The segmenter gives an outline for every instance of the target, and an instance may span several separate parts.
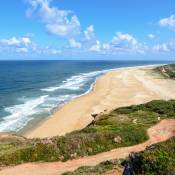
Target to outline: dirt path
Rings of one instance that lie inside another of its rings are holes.
[[[1,171],[0,170],[0,175],[60,175],[65,172],[68,171],[72,171],[82,166],[94,166],[104,161],[119,158],[124,158],[128,156],[131,152],[138,152],[143,150],[148,146],[158,142],[164,141],[175,135],[175,119],[171,119],[167,120],[163,120],[156,125],[149,129],[148,130],[148,134],[150,138],[149,140],[141,144],[129,147],[115,149],[108,152],[101,153],[93,156],[85,157],[65,162],[44,163],[30,163],[24,164],[9,168],[6,168]]]

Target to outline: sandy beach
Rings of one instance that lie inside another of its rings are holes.
[[[51,116],[45,121],[31,131],[24,134],[25,136],[30,138],[37,137],[43,138],[44,137],[50,137],[58,135],[64,135],[67,133],[84,128],[86,126],[93,120],[92,114],[98,114],[106,112],[106,113],[118,107],[126,106],[136,104],[144,103],[153,100],[160,99],[164,99],[166,100],[175,98],[175,82],[168,79],[164,79],[157,75],[153,74],[151,70],[154,66],[144,66],[146,67],[141,67],[123,68],[114,70],[109,72],[97,79],[97,80],[92,91],[85,95],[77,98],[73,100],[66,104]]]

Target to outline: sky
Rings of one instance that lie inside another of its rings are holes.
[[[85,60],[90,59],[111,60],[175,60],[175,0],[98,0],[89,1],[77,0],[7,0],[0,2],[0,60],[17,59],[22,60],[26,60],[30,59],[34,60],[71,59],[78,59]]]

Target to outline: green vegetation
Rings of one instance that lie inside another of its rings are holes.
[[[171,64],[169,65],[161,66],[154,69],[157,73],[161,74],[164,78],[173,78],[174,80],[175,76],[175,64]]]
[[[107,161],[103,162],[98,165],[93,167],[94,166],[87,166],[81,167],[76,170],[72,172],[68,172],[63,174],[64,175],[102,175],[100,174],[105,173],[109,171],[114,170],[114,171],[120,169],[120,162],[117,160],[110,160],[112,161]]]
[[[126,162],[130,162],[130,164],[135,175],[174,175],[175,173],[175,136],[167,141],[153,145],[152,145],[142,152],[133,154],[127,161],[123,161],[122,164],[125,166]],[[99,165],[92,167],[81,167],[76,170],[72,172],[68,172],[63,174],[66,175],[82,175],[80,174],[87,175],[99,175],[103,173],[105,173],[112,170],[115,172],[115,170],[119,170],[121,169],[121,165],[120,161],[116,160],[111,160],[99,164]]]
[[[143,165],[142,164],[141,171],[145,174],[166,174],[175,173],[175,137],[167,141],[156,145],[152,148],[151,149],[147,149],[145,152],[141,153]]]
[[[171,175],[175,174],[175,136],[167,141],[153,145],[149,147],[144,151],[140,153],[135,154],[135,158],[131,161],[131,157],[130,160],[131,163],[132,161],[132,166],[136,175]]]
[[[43,161],[51,162],[59,160],[64,161],[75,158],[89,155],[93,155],[102,152],[112,150],[110,149],[121,147],[133,145],[146,141],[148,138],[146,130],[150,127],[158,122],[158,117],[162,118],[175,118],[175,100],[168,101],[153,101],[145,104],[134,106],[119,108],[111,112],[110,114],[101,116],[99,117],[83,130],[70,133],[63,137],[57,137],[42,139],[34,139],[28,140],[23,138],[16,141],[10,139],[10,140],[1,142],[0,138],[0,166],[18,164],[26,162]]]
[[[156,101],[152,101],[145,104],[138,105],[134,105],[127,107],[122,107],[115,110],[118,114],[135,114],[135,111],[137,114],[140,110],[140,112],[145,112],[146,114],[153,113],[153,115],[159,115],[163,117],[163,118],[168,117],[175,116],[175,100],[164,101],[162,100],[154,100]],[[151,117],[147,117],[146,120],[150,120],[152,121]],[[154,119],[154,116],[153,117]]]

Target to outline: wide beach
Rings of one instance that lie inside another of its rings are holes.
[[[106,113],[118,107],[131,105],[136,104],[144,103],[152,100],[159,99],[163,99],[167,100],[170,99],[175,98],[175,89],[171,88],[175,86],[175,82],[171,81],[173,80],[163,79],[157,75],[151,70],[154,66],[145,66],[141,67],[122,68],[114,70],[109,72],[97,79],[97,80],[92,91],[85,95],[77,98],[73,100],[66,104],[62,107],[45,121],[35,128],[28,132],[24,134],[26,136],[30,138],[37,137],[50,137],[58,135],[65,135],[65,134],[73,131],[82,129],[90,123],[91,123],[93,119],[92,114]]]

